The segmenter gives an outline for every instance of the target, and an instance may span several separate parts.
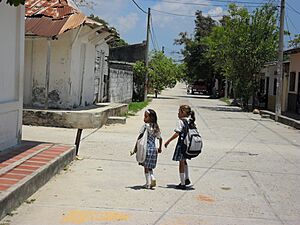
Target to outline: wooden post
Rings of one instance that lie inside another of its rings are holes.
[[[78,128],[75,142],[76,148],[76,155],[78,155],[79,148],[80,142],[82,131],[84,129],[79,129]]]

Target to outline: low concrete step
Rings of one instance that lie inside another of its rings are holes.
[[[74,159],[75,155],[75,146],[49,143],[24,142],[20,145],[0,153],[0,219],[1,219],[21,204],[42,186],[59,171]]]
[[[111,116],[109,117],[108,118],[108,119],[106,123],[106,124],[110,125],[108,124],[126,124],[126,117]]]
[[[270,118],[270,115],[268,114],[261,114],[261,117],[264,118]]]

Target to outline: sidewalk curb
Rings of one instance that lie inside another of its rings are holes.
[[[75,146],[70,146],[70,149],[62,154],[55,158],[47,164],[43,166],[29,176],[25,178],[20,182],[14,185],[10,188],[4,192],[0,193],[0,220],[4,217],[9,213],[20,205],[29,197],[45,184],[55,175],[75,158]]]
[[[282,123],[289,126],[294,127],[296,129],[300,129],[300,122],[294,119],[290,118],[286,116],[281,115],[279,116],[278,117],[278,122]],[[261,110],[260,113],[261,117],[263,117],[263,115],[269,115],[271,119],[275,120],[275,113],[265,110]]]

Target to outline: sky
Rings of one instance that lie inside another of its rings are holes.
[[[192,36],[194,29],[194,22],[196,9],[202,11],[204,15],[209,15],[214,19],[218,19],[227,13],[227,7],[230,2],[234,2],[242,6],[247,7],[250,12],[261,4],[269,2],[275,2],[278,6],[281,0],[92,0],[95,4],[92,9],[85,7],[80,9],[87,15],[93,14],[107,21],[109,25],[115,27],[120,34],[121,38],[130,44],[140,43],[146,39],[147,12],[149,7],[151,12],[151,31],[150,50],[161,50],[164,45],[165,54],[175,60],[182,60],[182,55],[178,53],[183,46],[174,45],[174,40],[179,37],[179,32],[186,32]],[[290,31],[291,37],[285,37],[285,50],[288,46],[287,41],[293,38],[295,34],[300,34],[300,0],[286,0],[286,10],[285,29]]]

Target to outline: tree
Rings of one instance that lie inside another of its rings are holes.
[[[289,41],[289,47],[297,48],[300,47],[300,34],[298,34],[294,36],[294,39]]]
[[[180,68],[177,64],[174,64],[171,58],[166,57],[163,53],[159,51],[155,51],[153,54],[149,63],[149,69],[148,73],[149,79],[149,88],[153,90],[155,94],[155,97],[157,97],[157,94],[163,90],[165,88],[171,88],[175,86],[181,75],[182,74]]]
[[[144,100],[144,96],[145,80],[145,75],[147,71],[147,68],[145,67],[145,63],[141,61],[138,61],[134,64],[133,69],[133,82],[134,80],[133,96],[132,101],[136,102],[140,102]]]
[[[188,34],[185,32],[181,32],[178,39],[175,39],[175,44],[180,45],[184,45],[184,49],[180,52],[184,55],[184,62],[187,68],[186,81],[191,82],[201,79],[208,80],[215,76],[211,60],[208,59],[205,55],[208,49],[206,44],[203,42],[204,38],[208,36],[211,32],[214,26],[215,26],[215,22],[212,18],[203,16],[201,11],[196,11],[195,27],[194,32],[194,37],[188,37]]]
[[[250,14],[247,9],[231,4],[229,7],[229,16],[225,17],[221,25],[213,29],[212,34],[205,40],[209,47],[208,56],[215,60],[215,65],[227,77],[232,81],[236,96],[240,98],[244,107],[248,107],[248,100],[251,95],[255,94],[256,89],[255,74],[259,74],[264,64],[269,61],[276,59],[276,55],[278,31],[276,24],[276,16],[277,8],[270,4],[267,4],[255,10],[253,14]]]
[[[115,37],[108,43],[110,47],[119,47],[128,45],[128,43],[120,37],[120,35],[114,27],[110,27],[110,30],[114,33]],[[93,14],[92,13],[89,17],[89,18],[102,24],[107,27],[109,27],[109,23],[104,20]]]
[[[25,3],[25,0],[7,0],[6,3],[12,5],[17,6],[21,4],[22,5],[26,4]],[[1,3],[3,1],[1,0],[0,0]]]
[[[136,62],[133,68],[134,72],[134,94],[133,101],[143,101],[144,97],[145,77],[146,72],[148,72],[148,81],[147,88],[155,93],[155,97],[165,88],[171,88],[175,86],[177,81],[182,79],[185,75],[186,68],[184,64],[177,64],[173,63],[172,59],[167,57],[160,51],[156,51],[152,53],[148,69],[145,66],[144,62]]]

